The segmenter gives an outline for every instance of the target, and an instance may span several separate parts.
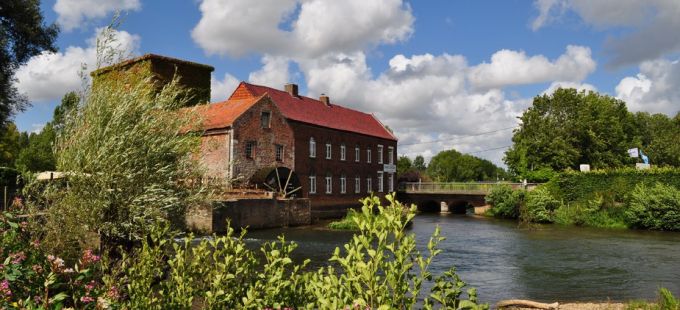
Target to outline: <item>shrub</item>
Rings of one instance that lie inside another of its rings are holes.
[[[631,198],[628,204],[628,208],[625,213],[626,222],[633,228],[637,228],[661,230],[680,230],[680,190],[672,186],[659,183],[653,186],[649,186],[641,184],[635,187],[631,194]]]
[[[580,202],[576,202],[561,205],[554,213],[554,222],[559,224],[585,226],[605,228],[615,228],[619,229],[628,227],[624,219],[625,206],[617,205],[610,205],[602,196],[598,195],[591,200]]]
[[[545,187],[539,187],[531,191],[528,191],[525,196],[523,211],[521,215],[523,220],[528,222],[543,223],[552,223],[554,220],[554,216],[555,210],[561,206],[561,202],[555,199]]]
[[[533,171],[529,171],[524,174],[524,176],[527,180],[529,182],[536,183],[540,183],[547,182],[554,178],[554,177],[558,175],[558,173],[553,170],[554,169],[547,167],[546,167]]]
[[[520,205],[524,196],[524,190],[514,190],[508,185],[500,185],[492,188],[491,192],[485,197],[485,202],[493,207],[488,211],[491,215],[504,218],[518,218]]]
[[[328,226],[330,229],[339,230],[358,230],[358,226],[355,219],[356,215],[356,211],[352,209],[349,209],[345,217],[340,220],[329,223]]]

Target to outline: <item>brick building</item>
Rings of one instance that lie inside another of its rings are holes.
[[[296,84],[286,84],[283,90],[241,82],[236,89],[226,101],[197,106],[203,122],[203,130],[201,150],[199,155],[209,177],[234,180],[242,186],[260,186],[264,182],[285,184],[291,171],[290,189],[300,188],[292,196],[311,198],[314,210],[333,210],[337,207],[357,206],[357,200],[373,193],[381,195],[395,190],[397,138],[373,115],[347,108],[333,103],[327,95],[317,99],[301,96]],[[196,92],[205,99],[205,88],[213,67],[161,56],[149,54],[108,68],[101,69],[94,74],[95,80],[115,72],[126,72],[143,65],[150,67],[156,81],[170,81],[173,70],[166,69],[174,66],[179,74],[186,72],[191,73],[180,78],[181,84],[187,88],[200,87]],[[272,182],[271,177],[278,171],[278,181]]]

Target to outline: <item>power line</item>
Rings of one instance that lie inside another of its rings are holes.
[[[483,150],[472,152],[464,152],[467,154],[473,154],[485,152],[490,151],[502,149],[512,147],[512,145],[507,145],[505,146],[497,147],[489,149]]]
[[[446,139],[434,140],[432,141],[420,142],[405,144],[398,144],[401,146],[407,146],[425,144],[435,143],[439,142],[450,141],[454,141],[469,137],[474,137],[502,131],[516,128],[519,126],[515,126],[511,127],[503,128],[495,130],[467,135],[462,136],[458,136],[454,138]]]

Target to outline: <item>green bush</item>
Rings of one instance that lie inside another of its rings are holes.
[[[487,204],[492,205],[488,212],[493,216],[504,218],[518,218],[520,205],[524,197],[524,190],[514,190],[508,185],[500,185],[492,188],[491,192],[484,198]]]
[[[615,228],[619,229],[628,227],[624,219],[625,206],[617,205],[608,206],[600,195],[590,200],[582,202],[576,202],[568,204],[564,204],[554,211],[554,222],[558,224],[584,226],[604,228]]]
[[[658,183],[652,186],[641,184],[635,187],[631,194],[631,198],[629,202],[625,215],[626,222],[633,228],[638,228],[660,230],[680,230],[680,189],[673,186]]]
[[[521,212],[522,220],[529,222],[540,223],[552,223],[554,220],[554,216],[555,210],[561,206],[561,202],[555,199],[546,188],[539,186],[540,187],[526,193],[524,201],[524,205]]]
[[[545,167],[534,171],[525,172],[524,177],[528,182],[535,183],[541,183],[548,182],[559,174],[551,168]]]
[[[356,211],[352,209],[349,209],[345,217],[337,221],[334,221],[328,224],[328,228],[335,230],[357,230],[359,229],[355,219],[356,215]]]

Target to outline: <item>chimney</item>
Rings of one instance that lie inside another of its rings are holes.
[[[289,83],[284,86],[286,92],[290,94],[290,95],[294,97],[298,97],[298,85],[293,83]]]
[[[325,95],[326,94],[321,94],[320,98],[318,99],[322,102],[327,106],[330,106],[330,100],[329,96]]]

